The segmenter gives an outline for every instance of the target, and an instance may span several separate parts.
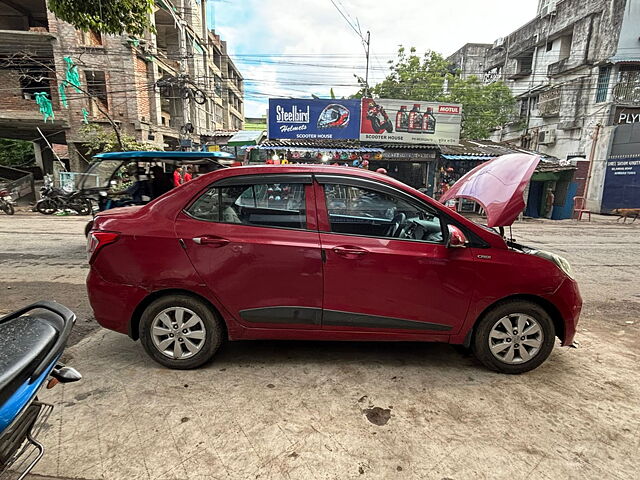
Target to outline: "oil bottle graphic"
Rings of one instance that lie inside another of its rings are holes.
[[[422,133],[422,124],[423,116],[420,110],[420,104],[414,104],[413,109],[409,112],[408,119],[408,132],[413,133]]]
[[[435,134],[436,128],[436,119],[433,113],[433,107],[428,107],[426,112],[423,116],[422,121],[422,133],[429,134]]]
[[[399,111],[397,112],[396,117],[395,128],[396,132],[408,132],[409,117],[409,113],[407,110],[407,106],[401,106]]]

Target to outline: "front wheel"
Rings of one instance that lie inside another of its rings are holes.
[[[37,202],[35,207],[38,212],[42,214],[49,215],[53,214],[57,211],[57,207],[56,203],[52,200],[48,199],[44,199]]]
[[[540,306],[534,303],[525,301],[508,301],[498,305],[483,316],[476,328],[473,343],[473,350],[477,358],[488,368],[504,373],[513,374],[522,373],[535,369],[545,361],[552,351],[555,341],[555,328],[552,320],[547,312]]]
[[[15,212],[14,206],[10,203],[4,203],[2,206],[2,208],[7,215],[13,215]]]
[[[80,215],[88,215],[92,213],[92,205],[89,199],[81,199],[76,201],[69,206],[74,210]]]
[[[193,297],[186,295],[167,295],[152,302],[145,310],[142,315],[140,325],[140,336],[141,342],[146,351],[156,362],[173,369],[191,369],[196,368],[210,361],[218,350],[224,338],[224,330],[222,324],[210,307],[203,302]]]

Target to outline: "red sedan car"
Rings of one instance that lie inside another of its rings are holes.
[[[169,368],[196,368],[212,358],[224,340],[273,339],[309,340],[412,341],[445,342],[469,346],[487,367],[506,373],[521,373],[537,367],[551,354],[557,336],[564,345],[572,345],[582,301],[568,264],[563,258],[509,242],[492,229],[473,223],[425,195],[390,177],[354,168],[311,165],[305,166],[260,166],[225,169],[201,176],[144,206],[110,210],[98,214],[88,240],[90,271],[86,284],[96,319],[102,326],[140,339],[149,356]]]

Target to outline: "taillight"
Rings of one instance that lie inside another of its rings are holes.
[[[119,238],[119,234],[114,232],[94,231],[88,235],[87,252],[89,262],[97,253],[101,248],[109,244],[113,243]]]

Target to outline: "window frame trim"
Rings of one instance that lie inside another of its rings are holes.
[[[352,186],[357,188],[370,189],[393,196],[398,197],[410,204],[418,207],[422,209],[432,210],[439,219],[443,240],[439,242],[411,239],[407,239],[384,236],[379,236],[360,234],[329,231],[319,229],[319,232],[325,234],[342,235],[358,237],[403,241],[415,243],[435,245],[446,245],[446,240],[448,233],[447,226],[449,218],[440,210],[426,202],[422,202],[419,198],[414,197],[403,191],[392,186],[382,183],[358,177],[336,175],[320,174],[313,176],[320,186],[323,193],[322,200],[325,204],[325,209],[327,225],[331,228],[330,215],[328,207],[326,204],[326,193],[323,186],[328,183],[337,183],[341,185]]]
[[[242,175],[224,178],[209,184],[201,190],[182,208],[181,213],[193,220],[210,224],[230,225],[254,228],[268,228],[294,231],[319,232],[317,220],[318,214],[316,208],[312,211],[308,208],[310,195],[312,198],[312,204],[315,205],[315,193],[314,189],[307,189],[306,185],[312,185],[313,179],[312,174],[275,174],[262,176],[256,175]],[[240,223],[225,222],[221,220],[222,216],[221,188],[229,186],[241,186],[245,185],[253,187],[256,185],[271,183],[299,183],[304,186],[305,203],[305,228],[288,227],[267,225],[252,225]],[[213,188],[217,188],[218,204],[218,216],[219,220],[208,220],[196,217],[188,211],[200,198]],[[297,177],[308,177],[309,182],[277,182],[267,181],[263,179],[271,180],[274,177],[291,179]],[[316,217],[314,222],[309,222],[309,217],[312,213]],[[308,227],[310,223],[316,225],[315,229]],[[255,176],[258,181],[248,181]],[[234,182],[230,180],[240,179],[244,181]],[[311,190],[311,194],[307,195],[307,190]]]

